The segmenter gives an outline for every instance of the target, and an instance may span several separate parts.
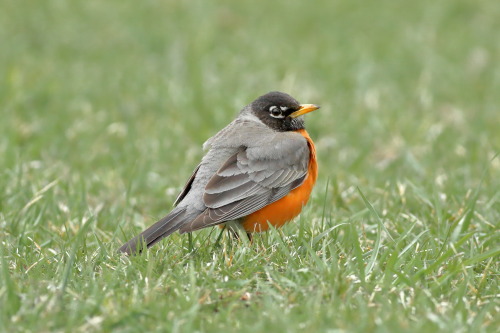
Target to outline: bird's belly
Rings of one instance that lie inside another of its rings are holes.
[[[308,181],[307,180],[299,187],[291,191],[288,195],[277,201],[249,215],[242,219],[242,227],[248,232],[258,232],[267,231],[270,225],[271,225],[277,228],[282,226],[287,222],[291,220],[299,214],[304,206],[307,202],[313,186],[312,182]]]

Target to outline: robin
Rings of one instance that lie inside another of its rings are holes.
[[[129,254],[140,252],[145,246],[149,248],[163,238],[179,230],[181,234],[216,225],[226,225],[234,232],[238,229],[244,229],[251,240],[251,233],[266,231],[271,226],[280,227],[298,215],[308,200],[317,177],[317,167],[315,145],[305,129],[303,115],[320,108],[312,104],[301,104],[290,95],[280,92],[270,92],[260,97],[242,109],[236,119],[223,129],[204,143],[203,148],[208,151],[194,171],[174,203],[175,208],[167,215],[121,247],[120,251]]]

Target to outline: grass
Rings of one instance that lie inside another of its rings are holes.
[[[48,1],[38,2],[3,0],[0,15],[0,238],[0,331],[11,332],[258,331],[391,332],[497,332],[500,325],[499,276],[500,164],[500,98],[500,7],[495,0],[458,0],[399,2],[324,1],[312,2],[148,1]],[[214,229],[181,236],[175,234],[139,257],[127,258],[115,253],[120,244],[165,214],[202,154],[201,143],[228,123],[243,105],[269,90],[287,91],[304,103],[319,103],[323,109],[307,117],[308,129],[317,144],[321,173],[311,201],[299,219],[284,228],[257,236],[253,244],[234,242]]]

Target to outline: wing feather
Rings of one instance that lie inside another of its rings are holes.
[[[295,188],[301,185],[306,177],[310,151],[305,138],[299,137],[288,142],[273,145],[275,152],[269,152],[270,147],[265,147],[268,149],[265,154],[245,147],[240,148],[237,152],[228,159],[206,185],[203,197],[206,208],[197,218],[183,226],[180,231],[187,232],[233,220],[246,216],[282,198]],[[286,156],[283,151],[287,152]]]
[[[198,171],[200,169],[200,165],[198,165],[195,169],[190,177],[186,183],[183,189],[176,199],[173,205],[176,206],[180,203],[189,192],[191,188]]]

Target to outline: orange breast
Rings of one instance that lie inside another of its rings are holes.
[[[308,201],[311,192],[317,178],[318,168],[316,160],[316,152],[314,144],[305,129],[296,131],[306,138],[310,151],[310,158],[308,168],[308,173],[303,183],[281,199],[249,215],[242,219],[243,228],[248,232],[259,232],[268,230],[270,224],[276,227],[280,227],[298,215],[301,211],[303,207]]]

